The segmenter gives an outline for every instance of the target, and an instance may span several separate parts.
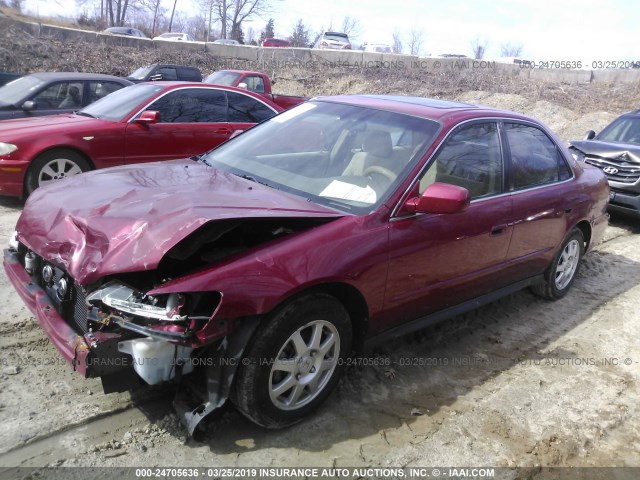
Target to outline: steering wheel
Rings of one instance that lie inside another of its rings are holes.
[[[372,173],[376,173],[381,175],[387,178],[390,182],[394,182],[398,176],[394,172],[387,168],[377,165],[373,165],[368,167],[363,171],[363,175],[366,176]]]

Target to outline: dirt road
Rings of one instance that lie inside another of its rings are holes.
[[[170,391],[150,388],[136,394],[102,394],[98,380],[83,380],[63,363],[35,321],[11,289],[3,272],[0,276],[0,300],[4,308],[0,322],[0,466],[186,466],[403,466],[407,465],[548,466],[601,466],[640,465],[640,408],[637,400],[640,396],[640,320],[640,223],[626,219],[614,219],[603,244],[585,259],[581,273],[568,297],[558,302],[546,302],[524,291],[410,338],[402,338],[373,353],[375,357],[390,359],[392,367],[352,366],[329,402],[307,421],[283,431],[265,431],[231,410],[209,424],[202,441],[187,440],[170,406]],[[9,237],[22,205],[17,200],[0,199],[0,238]]]

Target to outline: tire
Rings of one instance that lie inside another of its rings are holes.
[[[282,307],[263,321],[249,345],[238,371],[232,400],[242,413],[257,424],[267,428],[282,428],[298,422],[320,405],[333,390],[343,372],[346,357],[350,354],[352,334],[350,318],[343,305],[333,297],[323,293],[316,293],[301,296]]]
[[[91,169],[89,162],[80,154],[71,150],[60,149],[50,151],[42,154],[33,161],[27,173],[25,180],[25,192],[28,196],[37,188],[49,182],[75,175],[87,171]]]
[[[532,291],[537,295],[550,300],[556,300],[565,296],[571,287],[578,273],[584,252],[584,237],[580,229],[574,228],[565,239],[558,250],[550,266],[545,273],[543,281],[536,285],[532,286]]]

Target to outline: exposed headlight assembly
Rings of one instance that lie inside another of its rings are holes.
[[[4,143],[0,142],[0,155],[7,155],[17,150],[19,149],[16,145],[8,143]]]
[[[146,295],[118,282],[110,282],[101,288],[93,292],[87,296],[87,302],[92,304],[98,301],[102,302],[103,304],[120,312],[138,317],[162,321],[175,322],[183,321],[188,317],[180,315],[180,309],[184,304],[184,296],[178,293],[174,293],[166,295],[152,296]]]

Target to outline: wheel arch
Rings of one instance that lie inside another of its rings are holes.
[[[352,345],[354,350],[359,351],[363,348],[366,335],[368,330],[369,310],[366,300],[360,291],[350,284],[341,282],[326,282],[328,283],[314,284],[296,292],[274,306],[265,316],[279,309],[302,296],[311,295],[315,293],[324,293],[333,297],[343,305],[349,315],[352,326]]]
[[[68,151],[80,155],[85,160],[86,160],[91,170],[95,170],[96,168],[94,162],[88,154],[82,150],[74,146],[56,145],[57,146],[52,146],[37,152],[31,159],[23,179],[23,194],[25,198],[27,195],[27,182],[29,177],[33,170],[35,161],[42,156],[57,151]]]
[[[583,236],[584,242],[584,251],[587,252],[589,248],[591,240],[592,234],[592,228],[590,223],[586,220],[582,220],[574,227],[580,230]]]

